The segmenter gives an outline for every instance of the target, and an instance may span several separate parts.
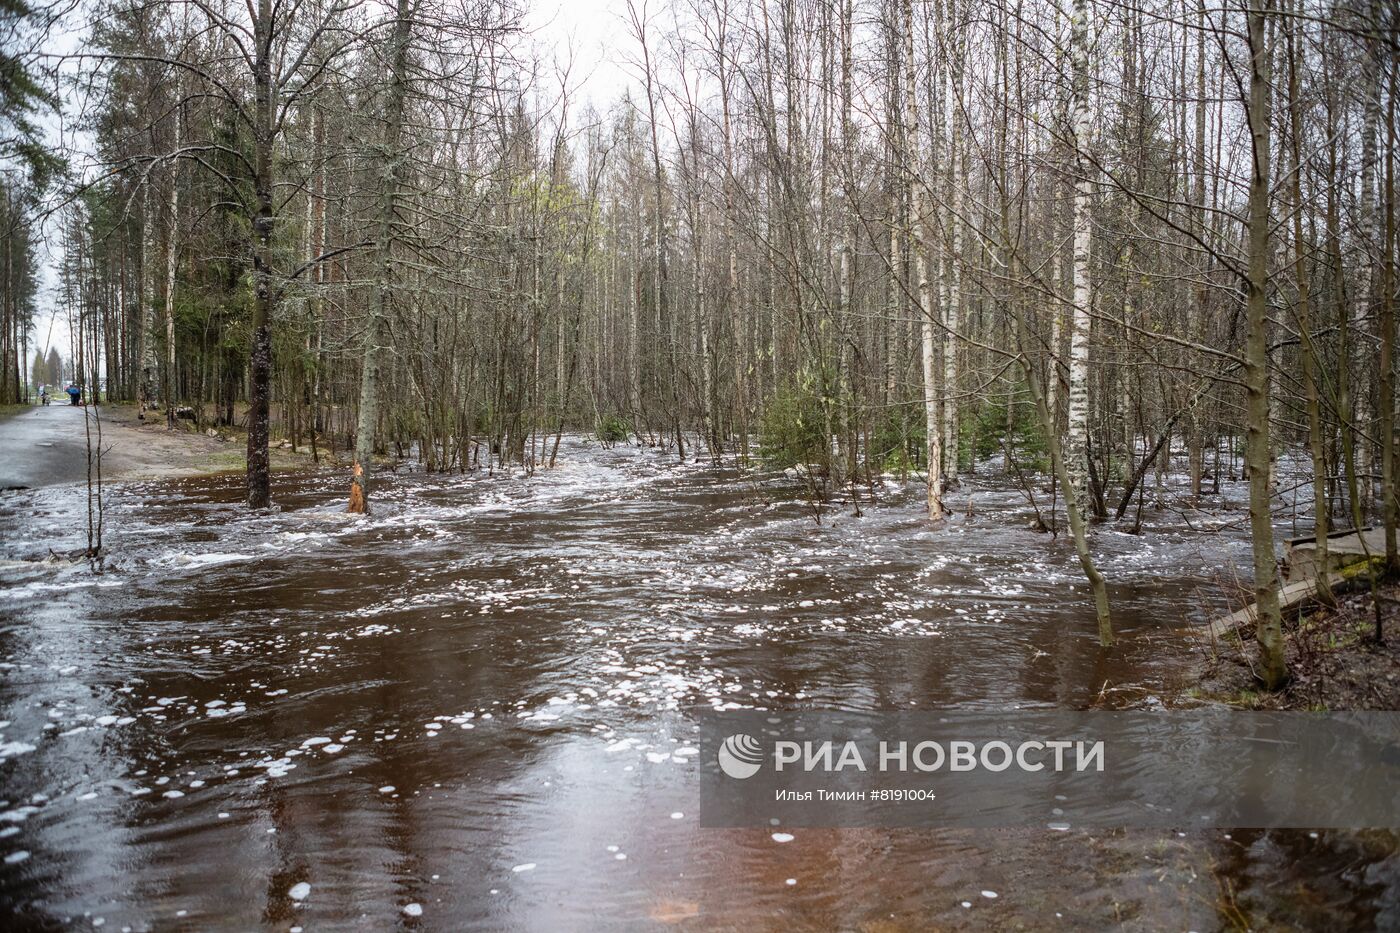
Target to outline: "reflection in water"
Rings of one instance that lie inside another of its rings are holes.
[[[11,496],[0,503],[2,791],[0,905],[32,925],[101,918],[110,929],[360,923],[547,930],[607,927],[922,929],[941,926],[1072,927],[1110,923],[1207,929],[1264,912],[1307,925],[1324,918],[1382,925],[1399,917],[1393,836],[1364,844],[1298,834],[1181,836],[1174,833],[800,831],[781,844],[767,832],[698,829],[691,712],[698,707],[791,709],[1052,706],[1155,702],[1155,690],[1178,673],[1180,651],[1160,648],[1182,623],[1211,609],[1212,574],[1249,561],[1239,533],[1207,537],[1170,525],[1138,537],[1101,528],[1095,541],[1113,588],[1122,646],[1102,652],[1071,548],[1032,531],[1019,494],[992,481],[975,489],[976,511],[934,531],[920,521],[918,489],[896,492],[858,518],[840,514],[820,528],[790,491],[630,449],[603,451],[573,440],[559,469],[532,478],[384,477],[371,519],[341,513],[342,476],[324,473],[281,478],[277,514],[247,515],[236,476],[125,486],[111,496],[110,557],[102,570],[24,560],[73,545],[82,497],[63,487]],[[1302,878],[1313,892],[1294,903],[1278,892]]]

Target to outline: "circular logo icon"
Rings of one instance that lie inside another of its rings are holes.
[[[737,779],[748,779],[760,770],[762,761],[762,747],[757,740],[746,734],[735,734],[728,737],[722,744],[717,754],[717,759],[721,769],[727,776]]]

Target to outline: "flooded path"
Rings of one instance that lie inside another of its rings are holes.
[[[1138,537],[1103,528],[1096,537],[1123,644],[1110,652],[1097,648],[1092,609],[1069,544],[1034,532],[1020,493],[996,483],[951,497],[955,517],[940,531],[921,522],[919,489],[893,490],[858,518],[838,510],[819,528],[794,490],[632,449],[603,450],[579,440],[566,441],[559,469],[532,477],[383,476],[368,520],[343,515],[341,474],[278,476],[275,515],[248,515],[237,475],[125,485],[111,489],[104,568],[26,561],[83,543],[83,493],[69,486],[19,492],[0,498],[0,855],[0,910],[25,927],[345,929],[796,929],[1063,928],[1216,929],[1259,911],[1309,927],[1321,918],[1365,926],[1400,923],[1400,870],[1389,842],[1282,834],[804,831],[781,843],[766,832],[699,829],[693,711],[699,708],[993,708],[1148,703],[1181,672],[1180,625],[1220,607],[1216,578],[1249,563],[1243,529],[1207,537],[1170,525]],[[1278,891],[1306,879],[1305,897]]]

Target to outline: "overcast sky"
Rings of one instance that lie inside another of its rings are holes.
[[[580,92],[601,110],[622,95],[631,80],[631,73],[623,55],[633,43],[628,32],[626,0],[535,0],[526,19],[526,26],[544,53],[551,49],[563,61],[571,48],[574,56],[574,80],[583,82]],[[654,0],[651,5],[654,10],[660,4]]]
[[[543,63],[573,61],[570,78],[571,108],[575,114],[589,101],[601,112],[621,96],[633,79],[624,55],[632,43],[627,25],[625,0],[528,0],[524,25],[529,42]],[[57,271],[62,254],[56,219],[47,225],[41,255],[40,292],[31,355],[54,345],[66,359],[71,342],[66,307],[62,305]],[[72,132],[72,118],[78,103],[68,98],[61,115],[50,115],[45,121],[51,146],[75,145],[81,152],[91,147]],[[79,22],[69,22],[68,28],[54,31],[45,48],[50,55],[70,54],[80,48],[85,31]],[[73,161],[75,170],[84,167],[81,155]],[[653,12],[661,6],[658,0],[651,0]],[[75,11],[71,19],[81,18],[81,11]]]

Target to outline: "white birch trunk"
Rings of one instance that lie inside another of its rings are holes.
[[[906,168],[910,194],[910,219],[911,249],[916,281],[914,317],[920,322],[924,392],[927,468],[927,507],[930,520],[942,518],[942,454],[938,420],[939,389],[936,365],[937,335],[932,317],[927,254],[924,231],[926,221],[924,185],[917,167],[920,160],[918,116],[918,90],[913,38],[914,20],[912,0],[905,0],[904,64],[906,87]]]
[[[1088,0],[1074,0],[1071,24],[1070,54],[1073,79],[1073,91],[1070,114],[1075,146],[1076,169],[1073,224],[1073,312],[1069,361],[1069,387],[1067,404],[1066,469],[1073,486],[1064,495],[1073,497],[1082,515],[1088,503],[1088,472],[1087,433],[1089,398],[1090,314],[1093,296],[1090,278],[1091,244],[1090,215],[1093,171],[1086,156],[1091,127],[1089,105]]]
[[[154,290],[154,277],[149,266],[150,241],[152,225],[150,221],[150,182],[147,178],[142,184],[142,219],[139,249],[140,277],[139,287],[140,299],[140,330],[138,340],[139,381],[138,392],[141,412],[154,408],[155,390],[158,366],[155,347]]]
[[[948,163],[951,207],[949,220],[950,234],[950,254],[948,258],[948,301],[945,315],[943,339],[944,382],[943,387],[944,431],[943,450],[949,481],[955,485],[959,467],[959,426],[957,393],[958,373],[957,332],[960,326],[962,251],[962,180],[960,176],[963,143],[962,124],[959,113],[962,71],[960,42],[950,27],[946,36],[951,62],[944,70],[946,85],[947,125],[949,129]],[[949,23],[956,21],[957,4],[951,0],[947,7]]]

